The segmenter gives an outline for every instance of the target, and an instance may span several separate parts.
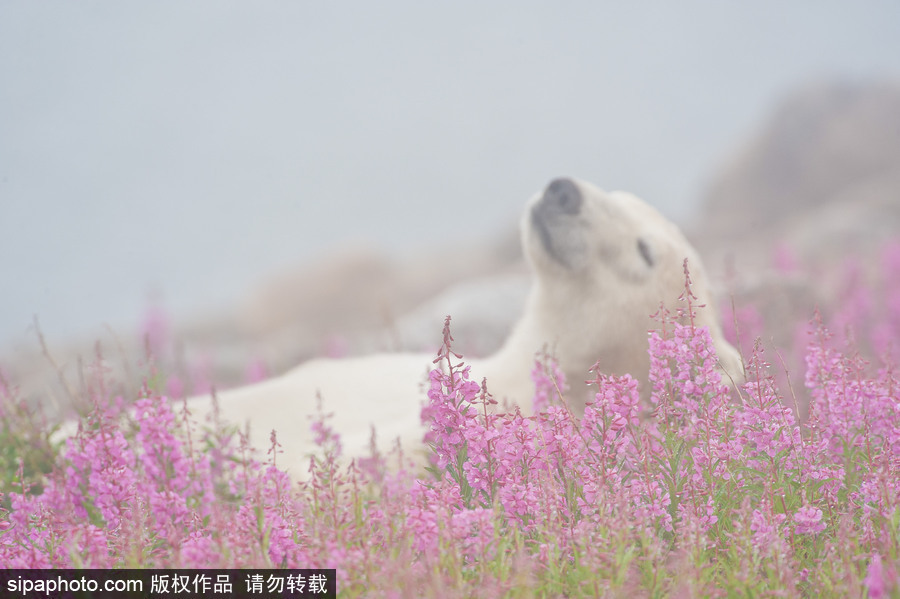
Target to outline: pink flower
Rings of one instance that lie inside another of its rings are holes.
[[[538,413],[544,411],[551,405],[560,401],[560,394],[564,397],[568,388],[565,375],[560,368],[558,361],[555,357],[547,353],[542,353],[535,357],[535,364],[531,374],[535,389],[535,394],[533,400],[533,412]]]
[[[887,587],[884,570],[881,557],[878,553],[874,553],[871,558],[864,581],[864,584],[868,592],[868,597],[872,599],[879,599],[887,595]]]
[[[251,384],[263,381],[267,379],[269,375],[265,362],[261,359],[258,358],[251,361],[249,365],[247,366],[245,378],[246,382]]]
[[[794,528],[795,534],[816,534],[825,530],[826,526],[822,521],[823,517],[823,512],[819,509],[812,506],[803,506],[793,516]]]
[[[164,355],[165,346],[169,338],[169,318],[165,310],[160,306],[155,304],[149,307],[145,312],[143,321],[141,325],[140,334],[142,341],[146,344],[146,348],[150,355],[160,358]]]
[[[783,242],[776,244],[774,249],[772,259],[773,265],[778,272],[782,274],[789,274],[795,271],[799,268],[799,261],[795,251],[787,244]]]
[[[773,513],[771,505],[768,501],[763,500],[758,508],[752,510],[749,528],[751,532],[753,548],[761,555],[768,556],[775,548],[780,547],[787,533],[783,526],[787,518],[785,514]]]

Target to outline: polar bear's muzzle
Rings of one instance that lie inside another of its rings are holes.
[[[575,182],[566,178],[558,178],[549,183],[539,200],[532,205],[530,217],[532,226],[539,236],[543,247],[550,258],[568,268],[576,268],[579,250],[583,249],[575,232],[575,224],[581,211],[584,200],[581,191]]]
[[[570,179],[564,178],[557,178],[550,182],[546,188],[542,197],[535,207],[535,209],[548,214],[557,213],[572,215],[577,215],[580,211],[583,200],[581,192],[576,183]]]

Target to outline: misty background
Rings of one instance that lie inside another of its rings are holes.
[[[712,2],[423,3],[193,2],[1,2],[0,7],[0,351],[33,341],[32,318],[36,314],[48,339],[91,338],[108,325],[134,329],[152,303],[185,320],[233,305],[273,274],[317,263],[349,244],[377,250],[398,258],[443,248],[461,248],[510,230],[527,198],[555,176],[572,174],[607,188],[634,191],[682,225],[696,221],[713,175],[758,128],[777,102],[797,86],[819,80],[896,80],[900,74],[900,4],[891,1],[718,3]]]

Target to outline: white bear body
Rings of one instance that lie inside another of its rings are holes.
[[[522,245],[535,277],[524,313],[500,351],[483,361],[471,361],[473,381],[487,380],[488,388],[496,400],[509,400],[530,413],[534,388],[530,377],[536,353],[548,347],[556,356],[571,388],[566,400],[577,414],[591,396],[586,384],[591,366],[598,361],[602,371],[613,374],[631,373],[645,384],[648,370],[647,335],[657,324],[651,316],[663,303],[672,310],[684,290],[683,260],[688,260],[697,305],[708,305],[697,312],[696,323],[709,328],[723,369],[736,381],[744,377],[740,356],[723,338],[703,268],[696,253],[677,228],[654,209],[632,195],[621,192],[605,192],[580,180],[556,179],[528,203],[521,223]],[[283,452],[277,462],[296,476],[302,476],[308,465],[308,454],[315,450],[308,416],[316,411],[317,395],[321,395],[323,412],[335,414],[329,424],[341,435],[345,456],[366,455],[372,427],[376,429],[379,448],[383,452],[399,437],[406,450],[419,448],[424,431],[419,412],[426,399],[427,373],[435,356],[423,354],[379,354],[360,358],[313,360],[269,381],[218,394],[221,419],[240,425],[249,422],[251,445],[264,452],[268,449],[271,430],[276,429]],[[188,400],[196,421],[212,408],[208,396]],[[453,348],[464,355],[465,348]]]
[[[297,475],[308,466],[308,456],[314,449],[311,417],[316,413],[318,397],[322,397],[322,413],[331,415],[325,423],[340,434],[344,454],[354,456],[368,455],[372,426],[376,426],[379,449],[384,453],[398,437],[405,448],[414,447],[421,442],[420,411],[425,394],[423,385],[427,379],[428,368],[434,355],[399,354],[377,354],[356,358],[311,360],[279,377],[217,394],[220,418],[229,423],[242,425],[250,423],[250,444],[265,455],[271,446],[270,434],[275,429],[282,453],[277,457],[277,464]],[[211,399],[207,396],[189,399],[189,408],[195,421],[205,417],[212,409]]]

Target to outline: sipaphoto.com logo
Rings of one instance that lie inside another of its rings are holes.
[[[104,577],[99,579],[82,575],[78,578],[75,572],[43,577],[37,576],[32,572],[25,576],[19,575],[6,581],[6,590],[10,596],[15,595],[27,596],[33,594],[41,594],[49,596],[54,596],[65,593],[84,593],[97,594],[101,592],[108,593],[143,593],[143,581],[139,579],[125,579],[114,577]]]

